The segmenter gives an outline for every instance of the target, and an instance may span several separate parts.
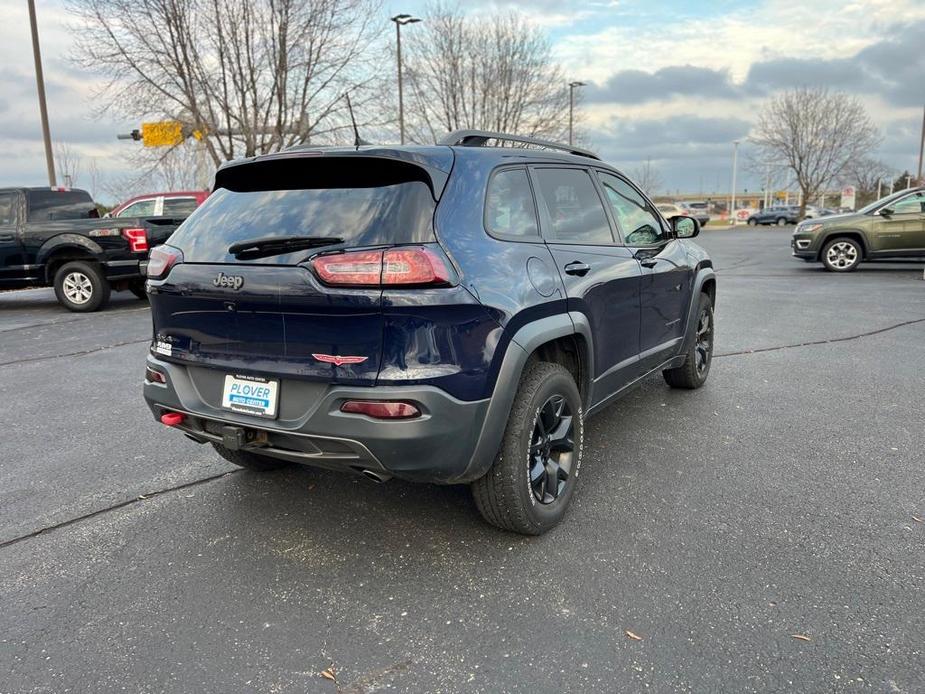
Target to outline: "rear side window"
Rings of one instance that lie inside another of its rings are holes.
[[[523,237],[538,236],[538,226],[534,201],[526,169],[506,169],[498,172],[492,177],[488,187],[485,206],[485,227],[493,235]]]
[[[0,193],[0,225],[9,225],[13,223],[13,215],[14,195],[9,193]]]
[[[541,168],[534,170],[539,189],[538,193],[547,211],[551,228],[544,228],[544,236],[550,241],[589,244],[613,244],[613,238],[610,226],[601,200],[588,172],[580,169]]]
[[[435,240],[432,225],[435,203],[428,185],[421,181],[413,180],[376,186],[234,191],[222,188],[215,191],[171,236],[169,244],[183,250],[185,262],[241,262],[227,252],[230,245],[254,238],[296,236],[337,237],[343,239],[342,247],[354,247],[431,242]],[[248,262],[267,264],[295,264],[304,260],[315,251],[303,250]]]
[[[163,216],[185,217],[191,214],[197,207],[196,198],[192,197],[178,197],[174,198],[165,198],[163,204]]]
[[[85,219],[95,216],[96,208],[88,192],[77,190],[40,190],[27,192],[28,212],[28,221],[35,222],[58,220]]]

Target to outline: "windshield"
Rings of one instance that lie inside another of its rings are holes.
[[[226,263],[242,262],[227,250],[234,244],[259,238],[296,236],[342,239],[342,246],[351,247],[433,242],[432,222],[435,205],[429,186],[420,181],[408,181],[389,185],[359,188],[326,188],[246,191],[242,192],[219,189],[180,226],[167,243],[183,251],[185,262]],[[302,248],[290,252],[254,260],[262,263],[295,264],[303,261],[315,251]]]

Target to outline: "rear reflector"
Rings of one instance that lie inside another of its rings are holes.
[[[344,402],[340,409],[346,413],[362,414],[379,419],[406,419],[420,416],[420,410],[410,403],[394,401],[369,401],[355,400]]]
[[[436,252],[426,247],[400,247],[382,251],[352,251],[315,257],[311,265],[319,279],[326,284],[337,286],[447,286],[451,284],[451,275],[445,260]]]
[[[166,384],[167,379],[165,374],[161,372],[150,367],[146,367],[145,372],[145,378],[148,382]]]
[[[129,242],[130,250],[135,253],[143,252],[147,252],[149,249],[146,230],[142,228],[127,228],[122,230],[123,237]]]
[[[185,418],[184,414],[173,412],[169,412],[161,415],[160,419],[161,423],[167,426],[176,426],[182,424]]]

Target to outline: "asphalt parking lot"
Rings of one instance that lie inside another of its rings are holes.
[[[233,469],[214,454],[153,422],[141,398],[142,365],[151,329],[146,305],[124,292],[106,312],[78,316],[58,308],[49,289],[0,295],[0,692],[369,692],[389,688],[405,691],[831,691],[922,692],[925,687],[925,414],[921,399],[925,357],[925,285],[922,264],[864,264],[856,274],[834,275],[789,257],[789,229],[706,230],[700,239],[718,266],[717,355],[708,384],[698,392],[672,391],[657,377],[589,422],[580,486],[567,522],[540,539],[499,533],[482,522],[465,488],[416,486],[396,481],[385,484],[303,468],[262,476]],[[336,683],[319,675],[331,667]]]

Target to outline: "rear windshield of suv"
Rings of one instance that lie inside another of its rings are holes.
[[[222,263],[242,262],[227,252],[232,244],[256,238],[295,236],[338,237],[344,242],[324,249],[431,242],[435,240],[432,224],[436,204],[427,183],[414,180],[378,186],[234,191],[222,188],[215,191],[171,236],[169,244],[183,251],[185,262]],[[297,264],[318,250],[301,250],[296,252],[246,261],[261,264]]]

